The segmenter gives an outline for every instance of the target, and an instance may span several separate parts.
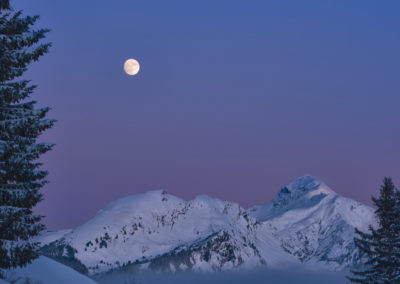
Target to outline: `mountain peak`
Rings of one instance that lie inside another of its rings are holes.
[[[308,174],[306,174],[294,180],[282,187],[277,196],[270,202],[261,206],[255,206],[249,209],[250,214],[257,219],[264,220],[278,216],[290,210],[297,208],[310,208],[317,204],[327,196],[338,195],[321,180]]]
[[[306,174],[294,180],[282,188],[279,194],[283,193],[285,194],[289,193],[297,195],[303,195],[311,192],[315,193],[311,195],[320,194],[337,194],[331,189],[321,180],[308,174]]]
[[[304,175],[294,180],[285,186],[282,187],[277,197],[273,201],[274,207],[287,207],[296,203],[302,203],[310,201],[316,202],[322,198],[327,195],[334,194],[336,195],[336,193],[326,185],[323,181],[318,178],[314,177],[310,175]]]

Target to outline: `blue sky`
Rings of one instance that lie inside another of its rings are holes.
[[[37,26],[51,28],[47,39],[53,43],[50,53],[32,66],[26,76],[39,86],[35,95],[40,105],[52,106],[49,116],[58,120],[57,124],[43,136],[44,140],[57,143],[57,147],[43,159],[49,172],[50,184],[44,189],[45,199],[37,210],[46,215],[49,228],[60,228],[78,225],[112,200],[127,195],[160,188],[184,198],[191,198],[200,193],[238,202],[245,207],[266,202],[273,198],[281,186],[306,172],[319,177],[339,193],[369,204],[370,196],[377,194],[382,177],[389,174],[400,186],[400,111],[400,35],[400,1],[131,1],[43,1],[14,0],[14,7],[24,10],[24,14],[38,14],[42,17]],[[138,76],[130,77],[123,73],[123,61],[134,57],[142,64]]]

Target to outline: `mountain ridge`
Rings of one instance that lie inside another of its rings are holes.
[[[89,274],[93,275],[119,269],[128,265],[140,269],[150,269],[160,271],[192,270],[197,271],[218,271],[236,268],[275,267],[286,264],[307,263],[329,269],[339,270],[351,267],[357,264],[362,256],[357,252],[353,240],[355,227],[365,231],[367,226],[374,223],[373,209],[355,201],[337,194],[319,179],[306,174],[284,186],[273,200],[263,205],[252,207],[246,210],[236,203],[201,195],[192,200],[187,201],[160,190],[150,191],[142,194],[125,197],[111,202],[87,222],[74,229],[56,232],[50,232],[39,238],[42,244],[42,253],[46,255],[78,267],[82,264]]]

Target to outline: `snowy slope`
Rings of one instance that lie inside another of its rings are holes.
[[[186,201],[162,191],[152,191],[142,194],[131,196],[112,202],[86,223],[72,230],[47,233],[38,240],[42,242],[42,253],[83,273],[96,274],[114,270],[128,270],[149,269],[159,271],[189,270],[194,271],[222,271],[234,268],[277,267],[302,263],[324,266],[331,269],[341,269],[354,265],[359,259],[353,241],[355,227],[365,229],[373,220],[373,209],[349,199],[338,195],[320,180],[309,176],[304,176],[283,187],[276,198],[265,205],[253,207],[246,211],[237,204],[205,196],[198,196],[194,200]]]
[[[65,264],[81,262],[91,275],[130,264],[141,264],[141,266],[150,266],[158,270],[183,270],[187,269],[207,271],[224,270],[238,266],[253,267],[266,265],[269,261],[274,262],[273,256],[264,258],[260,253],[256,245],[257,239],[257,220],[249,217],[247,212],[237,204],[205,196],[199,196],[194,200],[186,201],[161,191],[151,191],[146,193],[127,197],[111,203],[85,224],[64,234],[56,233],[49,233],[40,240],[44,246],[42,250],[46,254],[60,261],[60,257],[65,257]],[[57,241],[53,242],[53,235],[57,235]],[[283,249],[278,248],[281,255]]]
[[[89,278],[64,265],[61,264],[46,257],[41,256],[30,264],[23,268],[14,269],[6,273],[6,278],[9,282],[18,284],[29,283],[54,284],[56,283],[59,284],[95,284],[96,282]]]
[[[345,197],[338,195],[319,179],[307,175],[297,179],[283,187],[276,198],[263,206],[256,206],[248,210],[249,214],[269,227],[276,239],[280,241],[280,246],[290,254],[296,256],[301,262],[320,263],[334,269],[342,269],[356,264],[360,257],[355,247],[353,240],[355,236],[354,232],[355,228],[366,231],[369,224],[374,224],[374,212],[372,208]]]

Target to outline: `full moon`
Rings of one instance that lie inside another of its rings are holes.
[[[140,66],[138,61],[134,59],[129,59],[125,61],[124,66],[124,71],[129,75],[135,75],[139,72]]]

